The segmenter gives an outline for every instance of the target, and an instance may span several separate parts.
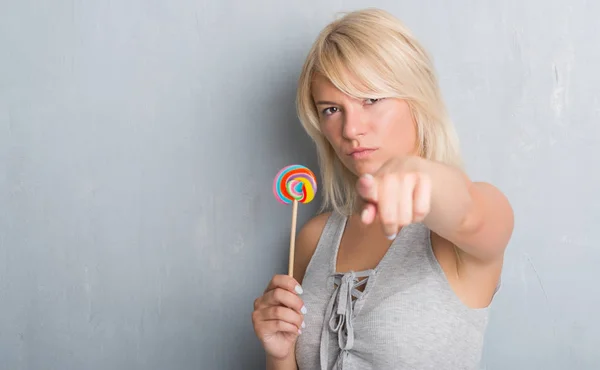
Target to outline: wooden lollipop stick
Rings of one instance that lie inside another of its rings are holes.
[[[309,169],[300,165],[291,165],[285,167],[278,172],[273,181],[273,192],[277,200],[282,204],[287,205],[292,201],[293,203],[289,255],[288,275],[293,278],[294,270],[295,242],[296,236],[297,209],[300,202],[304,204],[311,202],[314,198],[317,188],[316,178],[313,172]]]
[[[295,252],[295,243],[296,225],[297,215],[298,201],[294,199],[293,204],[292,217],[291,228],[290,245],[289,258],[288,275],[293,277],[294,258]]]

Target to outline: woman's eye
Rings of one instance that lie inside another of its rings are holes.
[[[335,107],[330,107],[323,110],[323,112],[324,115],[330,115],[336,112],[337,112],[337,108]]]
[[[380,99],[366,99],[366,103],[369,104],[373,104],[383,99],[378,98]]]

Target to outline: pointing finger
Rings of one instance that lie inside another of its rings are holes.
[[[365,174],[359,178],[356,188],[359,195],[361,197],[365,200],[372,203],[377,203],[378,201],[377,181],[373,176],[369,174]]]

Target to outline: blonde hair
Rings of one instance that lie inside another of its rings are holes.
[[[341,163],[328,141],[320,131],[318,113],[311,92],[312,80],[316,72],[325,77],[344,94],[361,99],[398,98],[405,100],[409,105],[417,126],[418,154],[425,158],[456,166],[462,167],[457,135],[448,115],[441,95],[433,65],[428,54],[407,28],[399,20],[383,10],[369,8],[348,13],[328,25],[321,31],[309,52],[299,77],[296,101],[299,118],[304,128],[316,144],[321,172],[323,200],[322,210],[332,209],[343,214],[350,214],[354,209],[356,176]]]

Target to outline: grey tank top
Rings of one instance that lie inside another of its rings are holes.
[[[429,229],[421,223],[404,226],[378,265],[372,270],[342,273],[335,272],[337,254],[347,218],[334,211],[329,218],[303,278],[303,300],[307,309],[304,328],[296,343],[296,360],[300,370],[320,370],[340,369],[347,370],[390,369],[447,370],[478,369],[490,308],[472,309],[464,305],[452,290],[432,250]],[[364,285],[362,293],[358,288]]]

